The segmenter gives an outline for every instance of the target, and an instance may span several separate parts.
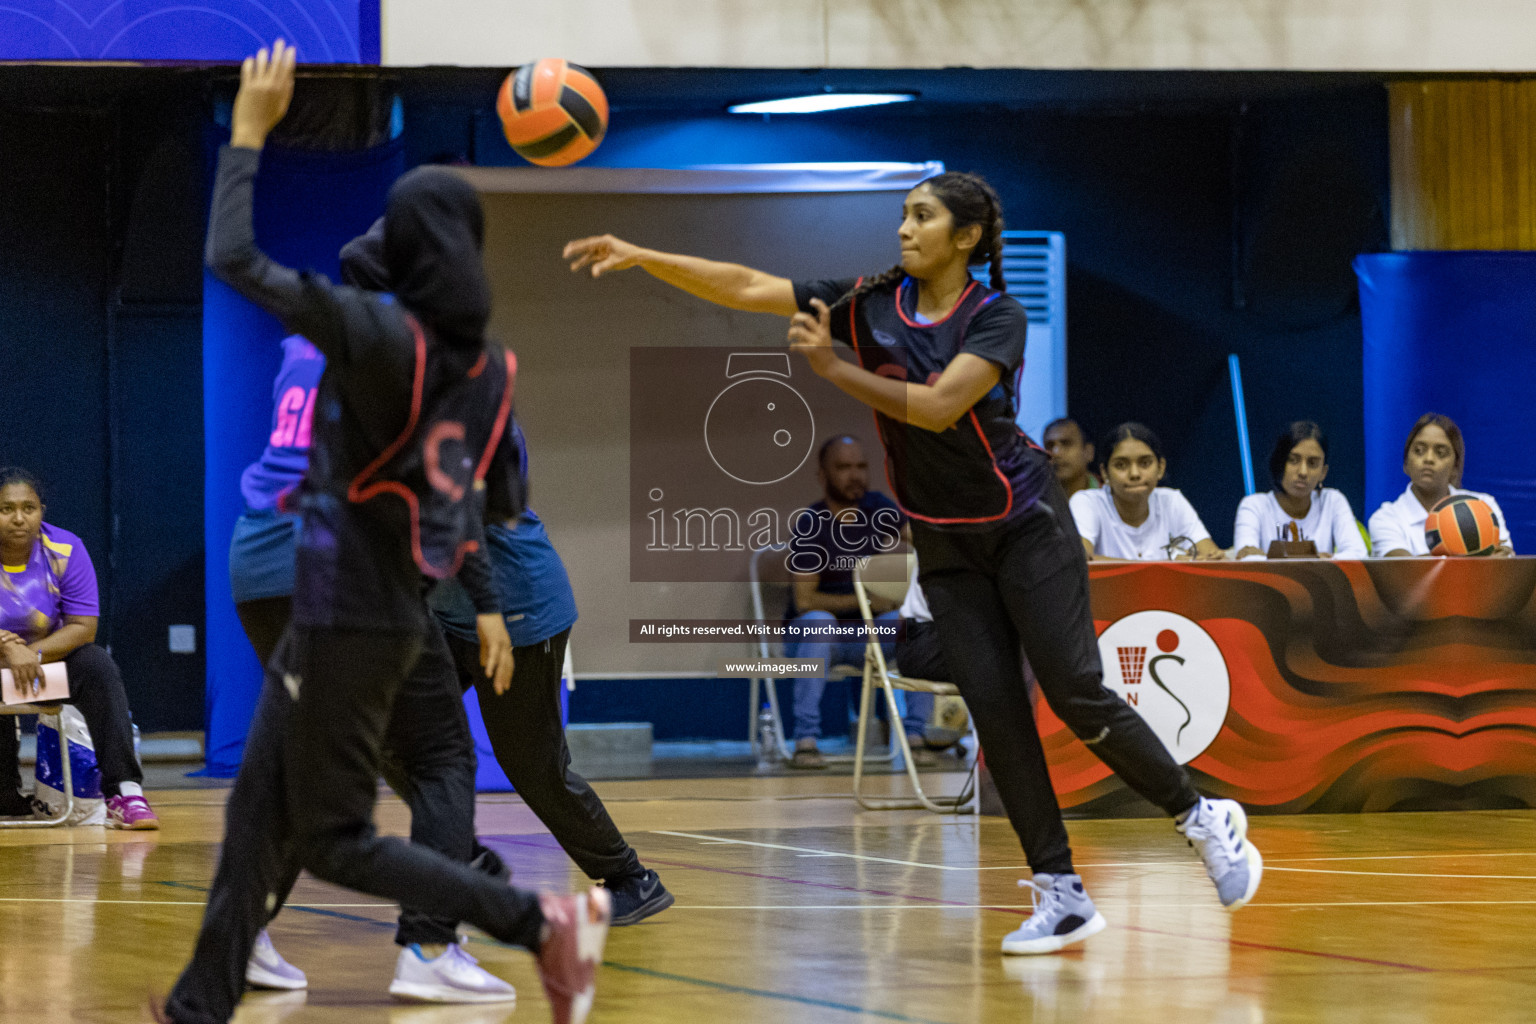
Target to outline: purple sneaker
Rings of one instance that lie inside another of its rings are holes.
[[[108,798],[106,802],[107,814],[107,827],[125,830],[159,830],[159,820],[143,797],[118,795]]]
[[[307,978],[305,974],[286,960],[275,948],[267,931],[263,929],[259,932],[247,965],[245,976],[246,984],[253,988],[289,991],[303,990],[307,988]]]

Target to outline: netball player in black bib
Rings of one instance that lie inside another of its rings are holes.
[[[515,516],[523,506],[508,429],[514,368],[510,354],[484,340],[491,299],[481,263],[483,216],[475,190],[452,173],[427,168],[404,175],[390,190],[384,221],[384,255],[396,299],[340,285],[275,264],[257,247],[252,226],[253,184],[265,138],[286,113],[294,83],[294,51],[280,43],[243,64],[229,144],[220,155],[209,226],[208,263],[221,278],[314,344],[327,359],[315,401],[308,471],[296,494],[300,517],[292,617],[267,670],[236,786],[229,800],[220,862],[193,955],[162,1012],[177,1024],[226,1024],[239,1001],[254,940],[301,867],[324,880],[474,924],[495,937],[534,951],[557,1023],[586,1019],[610,914],[603,890],[565,897],[519,890],[430,849],[377,835],[372,819],[384,739],[398,691],[421,655],[427,627],[424,581],[453,574],[478,541],[484,515]]]
[[[1005,954],[1049,953],[1084,939],[1106,927],[1072,865],[1070,848],[1024,682],[1021,646],[1055,714],[1135,791],[1170,814],[1202,856],[1223,905],[1236,910],[1254,896],[1263,862],[1246,835],[1246,815],[1235,801],[1202,798],[1144,720],[1104,685],[1090,605],[1085,554],[1047,456],[1016,428],[1017,377],[1022,368],[1027,328],[1025,309],[1003,293],[1000,202],[979,176],[945,172],[922,183],[906,196],[899,234],[901,264],[872,278],[792,281],[742,266],[647,250],[606,235],[572,242],[564,250],[574,270],[589,268],[593,276],[634,266],[692,294],[730,308],[792,316],[788,340],[818,374],[875,411],[893,492],[911,519],[921,576],[946,660],[973,716],[997,788],[1029,861],[1034,914],[1001,944]],[[971,279],[972,264],[991,264],[991,288]],[[838,357],[833,340],[852,346],[857,362]]]

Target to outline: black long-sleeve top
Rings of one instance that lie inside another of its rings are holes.
[[[510,382],[510,359],[503,369],[503,352],[484,343],[437,344],[433,331],[390,296],[334,284],[318,274],[296,272],[271,260],[256,244],[252,224],[253,184],[260,152],[227,146],[220,154],[205,258],[218,277],[315,344],[328,360],[316,400],[309,470],[297,498],[303,520],[298,549],[293,621],[306,626],[420,631],[427,624],[422,599],[425,568],[437,575],[460,567],[430,553],[479,547],[482,517],[508,518],[519,513],[523,503],[515,456],[504,428],[495,440],[487,425]],[[439,413],[465,422],[470,430],[458,447],[437,446],[429,472],[420,463],[421,430]],[[461,576],[481,613],[497,610],[483,552],[466,556]],[[430,472],[466,475],[485,450],[494,452],[483,487],[464,479],[447,494],[429,483]],[[389,483],[361,501],[366,484]],[[417,434],[400,447],[402,438],[414,423]],[[405,453],[390,460],[390,449]]]

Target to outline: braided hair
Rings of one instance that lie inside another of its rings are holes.
[[[971,253],[968,265],[990,264],[990,285],[995,291],[1006,292],[1002,259],[1004,222],[1001,202],[995,190],[980,175],[960,172],[945,172],[925,180],[917,187],[927,187],[951,214],[955,231],[977,224],[982,226],[981,239]],[[898,284],[907,274],[899,264],[884,272],[867,278],[839,299],[833,308],[834,312],[846,310],[848,305],[870,293]]]

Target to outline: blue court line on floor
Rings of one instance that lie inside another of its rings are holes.
[[[911,1024],[947,1024],[943,1022],[903,1014],[768,990],[764,990],[665,972],[604,959],[602,966],[620,971],[730,993],[788,1002]],[[322,908],[285,905],[286,910],[308,913],[384,928],[396,928],[395,920],[385,921]],[[158,884],[176,888],[206,893],[207,887],[182,882],[161,880]],[[520,948],[489,938],[471,935],[469,941],[503,948]]]
[[[297,912],[306,913],[392,929],[396,927],[396,920],[385,921],[323,908],[292,905],[285,905],[283,909]],[[207,894],[208,887],[181,882],[161,880],[158,884],[176,888],[190,890]]]
[[[605,960],[603,966],[618,970],[650,977],[706,987],[719,991],[790,1002],[801,1005],[837,1010],[860,1015],[913,1024],[944,1024],[940,1022],[889,1011],[876,1010],[856,1005],[835,1002],[689,977]]]
[[[1273,952],[1279,952],[1387,967],[1418,973],[1438,973],[1440,969],[1402,962],[1374,959],[1336,953],[1273,945],[1227,937],[1198,936],[1131,925],[1121,925],[1123,929],[1164,935],[1196,941],[1212,942]],[[869,889],[724,868],[649,858],[648,863],[716,873],[723,873],[864,894],[898,898],[930,904],[965,907],[957,901],[884,890]],[[985,910],[1028,918],[1030,912],[1023,908],[988,906]]]

